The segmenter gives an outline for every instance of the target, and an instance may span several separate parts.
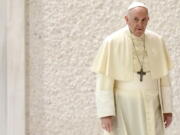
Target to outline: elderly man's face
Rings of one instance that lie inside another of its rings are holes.
[[[148,12],[146,8],[140,7],[135,7],[137,8],[132,9],[129,11],[127,16],[125,16],[125,19],[128,26],[129,26],[130,30],[134,35],[139,37],[140,36],[143,34],[144,34],[149,18],[148,16]]]

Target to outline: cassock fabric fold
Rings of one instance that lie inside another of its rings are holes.
[[[92,65],[91,70],[92,71],[96,73],[101,73],[107,76],[109,76],[117,80],[132,80],[133,78],[133,65],[132,60],[133,62],[132,51],[132,41],[130,37],[130,32],[128,27],[127,26],[115,32],[109,36],[104,40],[102,45],[100,47],[94,60]],[[151,74],[153,79],[157,79],[164,76],[168,74],[169,70],[172,69],[173,65],[163,40],[161,36],[153,32],[146,30],[145,35],[145,43],[147,50],[149,63]]]

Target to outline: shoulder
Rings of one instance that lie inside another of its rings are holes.
[[[159,34],[155,32],[150,30],[146,30],[146,32],[145,32],[148,37],[155,40],[162,40],[162,36]]]
[[[150,43],[155,45],[157,48],[157,46],[161,47],[165,47],[165,42],[162,36],[159,34],[155,32],[148,30],[147,29],[146,34],[148,39]]]

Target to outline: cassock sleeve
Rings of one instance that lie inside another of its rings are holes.
[[[165,76],[160,79],[162,92],[163,107],[163,112],[166,113],[172,113],[172,95],[171,86],[169,78],[169,76],[167,75]]]
[[[108,116],[115,116],[115,112],[114,97],[114,89],[113,91],[114,83],[114,79],[111,78],[104,75],[100,73],[96,74],[96,92],[95,90],[96,100],[97,116],[98,118]]]

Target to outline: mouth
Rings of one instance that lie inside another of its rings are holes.
[[[139,28],[136,29],[139,31],[143,31],[143,29]]]

